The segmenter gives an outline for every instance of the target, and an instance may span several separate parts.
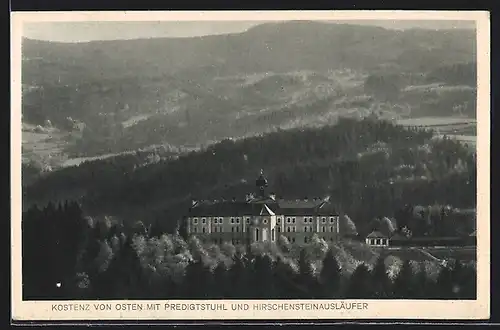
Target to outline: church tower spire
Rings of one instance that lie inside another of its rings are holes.
[[[258,194],[260,197],[264,197],[265,195],[265,189],[268,185],[268,182],[265,176],[264,175],[263,171],[261,168],[260,174],[256,181],[256,185],[258,189]]]

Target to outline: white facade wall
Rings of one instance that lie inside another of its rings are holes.
[[[187,231],[189,235],[194,235],[211,239],[215,242],[234,242],[243,243],[246,238],[250,238],[251,242],[257,241],[261,242],[268,241],[276,242],[280,235],[287,237],[291,243],[308,243],[314,234],[327,241],[337,241],[339,234],[339,215],[333,215],[318,216],[310,215],[281,215],[252,216],[214,217],[187,217]]]
[[[378,247],[385,247],[389,245],[389,239],[387,238],[366,238],[365,241],[367,245]]]

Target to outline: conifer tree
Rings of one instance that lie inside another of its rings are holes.
[[[290,265],[291,264],[286,263],[279,255],[274,263],[274,274],[276,286],[277,294],[276,298],[280,298],[284,299],[289,298],[299,298],[300,296],[295,285],[292,285],[294,279],[296,275]]]
[[[233,262],[228,272],[229,282],[232,289],[229,295],[233,298],[245,298],[249,296],[249,279],[250,273],[247,267],[247,263],[244,258],[240,253],[236,253],[233,258]]]
[[[464,267],[461,261],[459,260],[454,260],[452,264],[451,272],[450,276],[451,276],[453,284],[457,284],[460,281],[464,271]]]
[[[302,248],[300,251],[298,264],[299,266],[299,272],[297,280],[298,285],[302,288],[302,298],[315,298],[318,294],[319,284],[315,276],[313,267],[305,248]]]
[[[85,229],[85,223],[78,205],[69,203],[56,207],[51,201],[44,209],[40,210],[34,208],[23,214],[23,281],[25,288],[25,292],[28,296],[65,299],[70,298],[71,292],[75,292],[76,288],[75,276],[77,272],[79,260],[82,253]]]
[[[75,288],[72,293],[71,296],[72,299],[92,299],[92,289],[90,279],[86,273],[77,273],[74,278],[75,284]]]
[[[133,247],[132,238],[127,238],[126,242],[118,254],[114,256],[105,272],[99,274],[93,286],[95,298],[108,299],[137,299],[144,298],[144,283],[142,273],[143,272],[137,252]]]
[[[186,241],[188,240],[187,225],[187,220],[185,219],[180,219],[177,224],[176,233],[178,235],[184,239]]]
[[[209,268],[203,262],[201,258],[197,258],[189,263],[186,268],[185,274],[183,282],[183,293],[186,298],[197,299],[207,299],[210,294],[210,290],[212,289],[213,281],[212,274]]]
[[[149,233],[149,237],[154,238],[154,237],[159,238],[163,235],[164,231],[162,227],[161,222],[157,220],[151,226]]]
[[[415,297],[416,293],[416,281],[413,281],[412,267],[409,260],[405,260],[399,272],[394,281],[393,291],[394,293],[394,297],[398,299],[410,299]]]
[[[319,276],[322,290],[322,296],[326,298],[333,298],[337,296],[339,288],[341,272],[341,269],[335,256],[332,249],[329,249],[324,259],[321,271]]]
[[[23,236],[22,245],[23,283],[23,295],[24,299],[38,299],[51,293],[55,284],[53,277],[51,273],[53,269],[50,264],[54,260],[48,258],[51,252],[48,242],[50,232],[46,226],[43,226],[45,211],[34,207],[23,214],[22,224],[22,232]]]
[[[427,299],[431,298],[432,294],[431,290],[432,290],[430,278],[429,280],[428,276],[424,262],[423,264],[422,262],[416,275],[414,275],[415,277],[415,297],[418,298],[423,298]]]
[[[475,294],[476,290],[476,275],[474,271],[471,266],[465,266],[461,260],[455,260],[450,275],[452,283],[452,289],[453,293],[457,298],[464,299],[474,299]]]
[[[174,280],[172,274],[168,273],[163,279],[163,283],[161,287],[163,290],[159,296],[158,300],[159,299],[172,298],[170,299],[182,298],[182,289]]]
[[[360,264],[355,270],[352,274],[349,280],[347,292],[346,291],[347,298],[356,299],[367,299],[371,297],[373,292],[372,287],[371,280],[371,276],[370,272],[368,268],[365,264]]]
[[[434,296],[439,299],[451,299],[453,296],[453,288],[452,273],[448,266],[443,266],[440,271],[438,277],[434,286]]]
[[[214,270],[214,289],[212,294],[213,298],[225,298],[229,297],[229,293],[232,288],[229,284],[229,276],[228,269],[223,261],[219,261],[217,265]]]
[[[476,299],[477,295],[477,275],[475,267],[473,265],[469,265],[464,267],[462,276],[460,277],[461,283],[461,289],[459,297],[462,299]]]
[[[275,298],[276,294],[276,291],[273,273],[273,263],[269,255],[265,254],[264,255],[260,255],[255,258],[255,262],[254,269],[253,278],[254,286],[253,284],[254,292],[257,298]]]
[[[392,296],[391,289],[391,281],[389,277],[383,256],[380,256],[375,265],[371,273],[372,278],[371,282],[373,285],[373,298],[388,298]]]

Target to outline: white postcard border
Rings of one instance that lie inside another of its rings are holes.
[[[419,319],[423,320],[444,319],[487,319],[490,314],[490,120],[490,25],[488,12],[474,11],[367,11],[258,11],[163,12],[15,12],[11,14],[11,162],[11,214],[12,318],[19,321],[40,320],[46,321],[61,320],[208,320],[275,320],[364,319]],[[476,20],[478,77],[477,104],[477,171],[478,175],[477,192],[477,269],[478,273],[477,300],[473,301],[450,300],[446,301],[420,300],[213,300],[81,301],[23,301],[21,291],[22,266],[21,259],[21,52],[22,26],[24,22],[84,21],[236,21],[337,20],[373,20],[377,19],[400,20]],[[217,311],[205,310],[192,310],[193,304],[217,304],[222,309]],[[93,305],[99,303],[110,304],[112,310],[96,311]],[[90,309],[86,310],[58,311],[59,306],[73,306]],[[121,309],[123,303],[142,305],[142,310]],[[280,310],[268,310],[254,309],[259,304],[268,304]],[[329,309],[307,309],[312,304],[329,305]],[[295,304],[307,304],[299,311],[290,309]],[[237,304],[242,307],[248,306],[248,310],[231,310]],[[158,309],[147,310],[148,304],[158,304]],[[172,310],[172,304],[179,304],[181,310]]]

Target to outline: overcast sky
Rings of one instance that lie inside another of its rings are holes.
[[[206,35],[235,33],[242,32],[263,22],[235,21],[203,21],[191,22],[183,21],[181,22],[50,22],[28,23],[24,24],[23,33],[24,37],[32,39],[46,40],[64,42],[84,42],[94,40],[109,40],[166,37],[189,37]],[[367,20],[363,21],[341,21],[345,23],[378,26],[395,29],[417,28],[436,29],[463,28],[471,29],[475,28],[474,21],[420,21]],[[340,21],[329,21],[334,24]]]

